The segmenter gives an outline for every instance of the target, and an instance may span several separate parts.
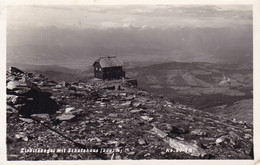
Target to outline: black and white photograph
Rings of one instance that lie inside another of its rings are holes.
[[[252,4],[201,4],[112,4],[108,5],[84,4],[77,5],[69,4],[26,4],[10,5],[6,7],[6,42],[5,91],[6,112],[6,127],[4,140],[6,144],[6,161],[11,162],[24,161],[113,160],[254,160],[255,155],[254,118],[255,89],[254,85],[254,37],[253,33],[254,25],[253,16],[254,8]]]

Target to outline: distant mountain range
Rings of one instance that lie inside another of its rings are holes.
[[[139,88],[142,88],[148,91],[164,95],[176,102],[180,102],[199,109],[210,112],[215,111],[216,114],[230,118],[237,118],[244,119],[250,122],[252,121],[253,111],[252,107],[253,89],[253,72],[252,65],[222,64],[217,63],[189,62],[170,62],[166,63],[156,64],[141,66],[133,65],[131,68],[131,63],[128,63],[126,68],[127,76],[132,78],[137,79]],[[93,72],[92,67],[88,67],[84,71],[77,69],[70,69],[65,67],[44,65],[25,65],[10,63],[6,66],[15,66],[27,71],[43,74],[50,79],[57,81],[75,82],[80,81],[84,82],[93,78]],[[229,108],[225,108],[225,112],[220,109],[224,106]]]

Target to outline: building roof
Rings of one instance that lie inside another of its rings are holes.
[[[124,65],[122,61],[120,60],[115,56],[109,56],[105,57],[101,57],[95,61],[93,65],[96,63],[99,63],[100,64],[102,68],[111,67],[123,66]]]

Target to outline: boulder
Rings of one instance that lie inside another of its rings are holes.
[[[109,117],[113,117],[114,118],[118,116],[116,113],[111,113],[110,112]]]
[[[138,90],[137,95],[143,96],[147,96],[149,93],[145,91],[139,91]]]
[[[130,113],[134,113],[143,112],[145,110],[139,109],[134,109],[130,111]]]
[[[169,132],[176,134],[184,134],[189,133],[189,131],[186,127],[185,129],[185,126],[181,125],[173,125],[172,123],[171,127],[171,131]]]
[[[123,97],[127,97],[127,93],[123,92],[124,93],[119,93],[119,96]]]
[[[142,107],[140,106],[143,105],[139,102],[135,101],[136,102],[132,102],[132,106],[136,108]]]
[[[101,102],[110,102],[110,99],[106,98],[101,98]]]
[[[141,145],[143,145],[147,143],[143,140],[145,139],[138,139],[138,143]]]
[[[76,116],[72,114],[63,114],[61,115],[56,117],[56,119],[60,120],[61,121],[67,121],[72,119]]]
[[[27,123],[32,123],[34,121],[32,119],[28,118],[24,118],[20,117],[19,119],[22,121],[26,122]]]
[[[151,131],[158,135],[159,137],[164,138],[167,136],[168,136],[168,134],[162,131],[154,126]]]
[[[7,94],[7,104],[11,105],[19,103],[18,102],[18,96],[14,95],[11,95]]]
[[[151,121],[153,120],[153,117],[145,116],[141,116],[142,119],[150,122]]]
[[[202,136],[202,135],[206,135],[206,132],[200,129],[195,129],[191,131],[190,134]]]
[[[224,142],[226,137],[227,136],[222,136],[218,138],[217,138],[215,142],[217,143],[215,144],[220,144]]]
[[[123,103],[119,106],[122,107],[126,107],[124,108],[130,107],[132,102],[131,101],[127,101]]]
[[[115,86],[106,86],[108,87],[103,87],[103,89],[111,90],[115,90],[116,89]]]
[[[189,143],[184,141],[180,141],[176,139],[170,138],[169,139],[169,145],[170,147],[175,149],[177,153],[178,152],[184,152],[191,155],[192,156],[200,157],[204,157],[206,154],[206,152],[201,148],[195,144]]]
[[[8,82],[6,87],[7,87],[8,90],[13,90],[17,88],[20,83],[19,81],[13,80],[15,81],[10,81]]]
[[[42,114],[34,114],[30,116],[34,118],[35,118],[41,121],[48,122],[52,121],[51,120],[49,114],[45,113],[40,113]]]
[[[23,71],[15,67],[10,67],[9,70],[12,74],[17,73],[21,73],[19,74],[25,73]]]
[[[65,113],[69,113],[74,110],[76,109],[73,107],[69,107],[65,109]]]
[[[15,139],[19,141],[19,140],[28,141],[29,139],[24,132],[21,132],[15,135]]]

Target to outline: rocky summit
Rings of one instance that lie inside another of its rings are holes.
[[[7,135],[6,139],[7,147],[7,156],[8,160],[86,160],[103,159],[107,160],[116,159],[234,159],[253,159],[253,124],[242,121],[231,120],[209,113],[201,111],[171,100],[161,95],[147,92],[136,87],[137,82],[132,80],[118,80],[104,81],[96,79],[86,82],[76,82],[72,83],[52,81],[42,75],[37,75],[30,73],[26,73],[14,67],[7,71],[6,77],[7,99]]]

